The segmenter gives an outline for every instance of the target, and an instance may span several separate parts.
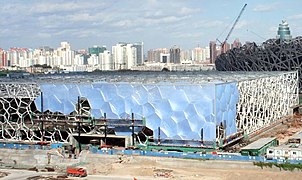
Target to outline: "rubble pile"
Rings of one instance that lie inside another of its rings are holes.
[[[0,178],[4,177],[8,175],[8,173],[4,172],[0,172]]]
[[[173,170],[165,169],[155,169],[153,170],[154,174],[154,177],[157,178],[157,177],[160,178],[172,178],[173,176],[172,171],[173,173]]]

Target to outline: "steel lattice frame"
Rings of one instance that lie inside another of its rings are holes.
[[[270,39],[265,42],[260,46],[258,46],[254,43],[248,43],[240,48],[234,48],[228,51],[228,52],[217,57],[216,62],[215,60],[216,69],[220,71],[285,71],[298,70],[300,75],[299,79],[299,83],[300,91],[302,90],[302,75],[301,77],[302,69],[302,37],[297,37],[288,42],[284,42],[279,39]]]
[[[267,77],[244,81],[238,82],[238,87],[240,94],[239,102],[237,108],[237,128],[249,134],[265,127],[269,125],[282,117],[288,115],[291,111],[292,107],[298,104],[298,75],[297,71],[295,72],[291,72],[285,73],[280,76],[271,77]]]
[[[37,110],[34,100],[41,95],[41,91],[39,85],[35,83],[0,83],[0,139],[19,140],[42,141],[42,137],[41,122],[34,122],[33,117],[34,116],[39,119],[43,119],[35,114],[41,114]],[[75,126],[71,123],[58,124],[44,128],[45,132],[43,138],[46,138],[53,142],[57,141],[64,142],[69,142],[69,138],[73,135],[72,134],[75,130]],[[57,113],[53,112],[47,112],[47,116],[52,118],[54,122],[60,120],[60,116],[51,116]],[[71,117],[63,116],[64,120],[74,121],[76,117]],[[81,112],[87,113],[87,107],[80,105],[81,109]],[[77,110],[75,110],[75,114],[77,114]],[[65,133],[64,137],[61,133]]]
[[[33,134],[28,126],[25,126],[24,120],[26,120],[28,124],[34,124],[31,120],[30,115],[32,113],[31,106],[35,98],[37,98],[40,94],[40,90],[38,85],[33,83],[33,84],[28,83],[24,84],[20,83],[2,83],[0,86],[0,118],[1,130],[0,128],[1,137],[4,139],[8,138],[9,139],[21,139],[21,131],[26,132],[27,139],[33,139],[35,135]]]

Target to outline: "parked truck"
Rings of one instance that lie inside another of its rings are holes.
[[[78,167],[67,167],[67,176],[83,177],[87,176],[87,172],[86,169]]]

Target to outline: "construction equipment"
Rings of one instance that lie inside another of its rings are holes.
[[[74,177],[72,176],[81,177],[85,177],[87,176],[87,172],[86,169],[82,168],[74,167],[67,167],[67,176],[71,176]]]
[[[241,16],[247,5],[246,3],[241,10],[235,21],[230,30],[225,39],[222,43],[217,39],[221,44],[221,54],[226,52],[225,46],[227,41],[236,25],[238,22]]]

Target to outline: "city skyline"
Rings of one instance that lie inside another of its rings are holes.
[[[69,41],[72,45],[72,49],[85,49],[94,45],[106,46],[109,48],[119,42],[144,42],[145,50],[157,48],[171,47],[175,45],[183,49],[192,49],[198,45],[202,47],[209,46],[209,42],[218,39],[222,42],[225,38],[244,3],[248,4],[238,23],[230,37],[227,43],[232,43],[237,37],[241,42],[250,41],[254,41],[260,43],[271,38],[275,38],[278,25],[283,19],[287,20],[290,26],[293,37],[301,35],[302,29],[302,14],[298,12],[302,2],[296,1],[246,1],[242,1],[236,0],[231,2],[219,0],[211,1],[200,1],[196,0],[188,1],[167,1],[161,2],[156,0],[140,1],[136,0],[122,1],[63,1],[59,0],[49,1],[25,1],[16,0],[8,1],[4,0],[0,13],[1,15],[0,48],[8,49],[11,47],[22,47],[35,48],[46,45],[52,47],[57,47],[61,41]]]

